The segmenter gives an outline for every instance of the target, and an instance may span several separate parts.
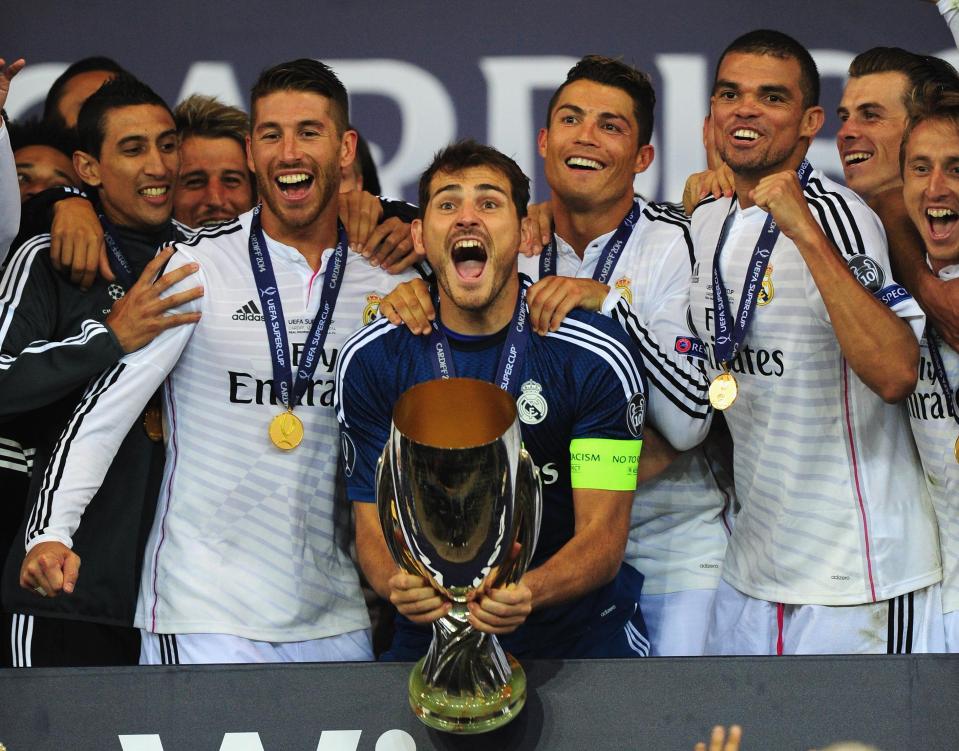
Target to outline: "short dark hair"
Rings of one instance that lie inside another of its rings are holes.
[[[221,103],[216,97],[194,94],[180,102],[173,110],[174,119],[180,140],[191,137],[218,138],[231,138],[245,148],[245,139],[249,129],[249,118],[241,109]]]
[[[943,87],[939,81],[929,81],[912,90],[910,100],[908,105],[909,119],[904,132],[900,148],[900,172],[904,171],[907,144],[913,131],[918,124],[928,120],[939,120],[950,124],[959,134],[959,90],[955,87]]]
[[[913,53],[898,47],[874,47],[856,56],[850,64],[848,71],[850,77],[857,78],[873,74],[895,72],[903,74],[908,79],[908,86],[903,95],[903,105],[909,108],[916,90],[926,84],[937,85],[947,88],[959,88],[959,75],[953,66],[941,58]]]
[[[331,67],[319,61],[307,58],[300,59],[278,64],[262,71],[251,91],[251,127],[255,114],[256,102],[269,94],[280,91],[302,91],[316,93],[331,100],[331,116],[340,134],[348,130],[349,118],[349,104],[347,91]]]
[[[782,59],[795,59],[800,65],[800,79],[799,84],[803,99],[803,108],[818,105],[820,96],[820,79],[818,69],[809,51],[795,39],[784,33],[775,30],[759,29],[743,34],[728,45],[719,57],[714,74],[714,88],[723,59],[731,53],[738,53],[760,55],[770,55]]]
[[[528,178],[514,160],[492,147],[468,139],[454,143],[436,153],[429,167],[420,177],[418,191],[420,218],[424,216],[430,200],[430,185],[433,178],[438,172],[451,173],[475,167],[490,167],[503,173],[510,183],[512,198],[518,217],[522,219],[526,216],[530,194],[530,183]]]
[[[639,145],[649,144],[652,135],[656,97],[649,75],[620,60],[598,55],[587,55],[579,60],[568,72],[565,82],[553,93],[548,105],[546,127],[549,128],[553,110],[562,91],[574,81],[585,80],[620,89],[628,94],[632,99],[634,116],[638,125]]]
[[[119,75],[129,73],[111,58],[100,56],[94,56],[81,59],[73,63],[54,81],[47,94],[44,104],[42,119],[46,122],[65,127],[65,123],[59,112],[59,104],[64,94],[64,90],[71,79],[81,74],[89,72],[104,72]]]
[[[80,149],[99,159],[103,142],[106,132],[105,123],[107,114],[110,110],[129,106],[144,105],[155,105],[163,108],[173,116],[166,102],[147,85],[128,74],[123,74],[105,83],[101,88],[88,98],[81,108],[78,116],[77,133]]]
[[[13,153],[29,146],[46,146],[61,152],[71,159],[76,146],[75,134],[69,130],[44,121],[40,119],[35,118],[28,120],[9,123],[9,137]]]

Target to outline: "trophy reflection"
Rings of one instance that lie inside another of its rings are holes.
[[[517,660],[505,653],[495,636],[479,632],[468,623],[467,599],[486,582],[497,588],[519,580],[530,564],[539,531],[542,506],[539,472],[522,446],[515,402],[508,393],[485,381],[461,378],[423,382],[407,390],[395,404],[390,438],[377,465],[377,507],[389,550],[399,566],[410,573],[423,577],[453,602],[450,612],[433,623],[433,638],[426,656],[415,665],[409,681],[409,700],[414,713],[429,727],[456,733],[481,733],[500,727],[518,715],[526,700],[526,677]]]

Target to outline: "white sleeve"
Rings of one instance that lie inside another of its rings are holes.
[[[959,47],[959,0],[938,0],[937,6],[940,13],[946,22],[953,37],[956,42],[957,47]]]
[[[168,329],[146,346],[125,356],[116,365],[92,380],[64,430],[51,457],[26,531],[25,542],[27,551],[43,542],[56,540],[69,547],[87,506],[100,487],[122,442],[152,396],[175,366],[195,329],[195,323]],[[164,297],[205,283],[202,270],[178,283],[164,293]],[[165,271],[169,271],[194,260],[181,250],[173,256]],[[201,311],[203,297],[172,310],[168,314]]]
[[[19,187],[12,148],[9,137],[9,131],[5,123],[0,118],[0,268],[4,264],[11,245],[18,233],[21,217],[21,207]]]
[[[712,413],[708,401],[708,383],[703,364],[686,346],[696,340],[687,323],[689,304],[690,271],[689,252],[683,236],[678,236],[661,255],[658,272],[644,291],[635,295],[631,306],[622,298],[613,311],[613,317],[621,323],[641,353],[650,391],[648,421],[678,452],[691,449],[703,441],[710,427]]]

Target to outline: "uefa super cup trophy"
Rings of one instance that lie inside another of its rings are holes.
[[[489,382],[457,378],[424,382],[407,390],[395,404],[390,437],[377,466],[377,504],[383,531],[393,558],[406,571],[423,577],[453,602],[450,612],[433,624],[433,639],[427,655],[415,665],[408,684],[411,708],[424,723],[439,730],[461,733],[483,733],[506,724],[521,711],[526,699],[526,675],[516,659],[504,652],[495,636],[476,631],[468,622],[467,601],[484,583],[499,587],[519,580],[528,566],[537,542],[542,509],[539,473],[522,445],[514,398]]]

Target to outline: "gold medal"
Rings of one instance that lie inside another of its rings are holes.
[[[959,462],[959,439],[958,437],[954,445],[954,455],[956,459],[957,462]]]
[[[162,419],[162,415],[159,396],[156,394],[151,399],[145,409],[142,422],[145,433],[150,440],[156,442],[160,442],[164,439]]]
[[[269,435],[272,442],[281,450],[288,451],[297,447],[301,442],[304,436],[304,429],[302,421],[290,410],[272,418],[269,427]]]
[[[735,401],[738,395],[738,385],[732,373],[726,370],[715,378],[710,385],[708,393],[709,401],[712,407],[717,410],[723,411],[729,408]]]

